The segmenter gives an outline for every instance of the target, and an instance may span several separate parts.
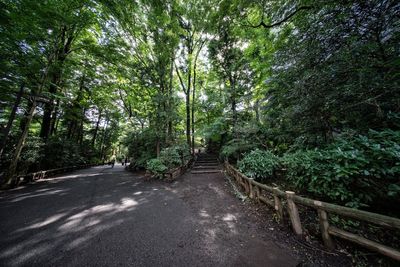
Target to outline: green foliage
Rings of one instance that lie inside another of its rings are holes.
[[[44,147],[43,152],[42,165],[42,169],[48,169],[59,168],[67,166],[75,166],[85,164],[91,160],[89,158],[85,158],[83,154],[84,151],[80,145],[70,140],[66,140],[62,138],[53,137],[49,140]]]
[[[181,166],[191,157],[187,144],[178,144],[163,149],[160,153],[159,158],[151,159],[147,161],[146,168],[148,170],[157,176],[161,177],[163,173],[167,170],[172,169],[176,167]]]
[[[240,158],[240,156],[244,153],[249,151],[257,147],[257,144],[251,141],[246,140],[242,139],[233,139],[221,148],[220,154],[220,158],[223,159],[228,159],[231,161],[235,161]]]
[[[238,167],[240,171],[249,177],[262,181],[267,180],[273,176],[274,172],[279,166],[279,158],[269,151],[264,151],[257,149],[245,154],[243,159],[238,162]]]
[[[42,139],[38,137],[31,137],[27,139],[26,144],[24,148],[21,153],[20,161],[18,162],[18,166],[19,172],[23,173],[32,172],[39,170],[41,163],[44,163],[44,158],[45,160],[44,153],[45,145]]]
[[[177,166],[181,165],[182,162],[182,158],[177,148],[178,147],[172,146],[174,147],[168,147],[164,149],[160,152],[160,156],[159,158],[162,163],[169,168],[177,167]]]
[[[155,157],[156,155],[156,147],[157,137],[155,133],[151,129],[147,129],[139,133],[132,133],[124,140],[124,144],[128,147],[128,154],[131,159],[131,167],[138,168],[146,168],[147,164],[147,161]]]
[[[155,158],[156,159],[151,159],[147,161],[146,169],[158,177],[161,178],[163,173],[168,170],[168,167],[164,165],[161,159]]]
[[[399,194],[399,183],[398,178],[400,174],[400,131],[387,130],[378,132],[370,130],[368,135],[348,136],[342,136],[335,142],[323,149],[305,150],[299,150],[293,153],[288,152],[282,158],[282,163],[287,169],[286,177],[289,182],[293,184],[298,188],[321,198],[340,203],[353,207],[358,207],[371,204],[382,199],[395,199]]]

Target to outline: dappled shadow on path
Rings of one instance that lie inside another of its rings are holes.
[[[261,234],[257,222],[249,218],[245,208],[228,191],[222,175],[197,177],[187,174],[181,179],[171,184],[167,184],[159,181],[144,181],[140,175],[126,172],[120,167],[113,168],[94,168],[60,176],[19,189],[0,194],[1,235],[0,246],[0,261],[3,265],[58,266],[68,266],[99,265],[103,266],[132,265],[158,266],[163,265],[185,266],[189,265],[216,266],[236,265],[269,266],[292,266],[298,262],[290,254],[269,241],[267,235]]]
[[[0,263],[7,265],[15,265],[37,263],[49,264],[65,257],[65,252],[83,248],[101,233],[118,226],[129,220],[134,220],[134,212],[140,205],[148,205],[149,198],[156,192],[157,188],[147,187],[142,191],[139,186],[140,178],[122,172],[116,177],[112,176],[104,167],[101,172],[96,169],[61,176],[16,190],[0,194],[0,212],[2,219],[0,223],[1,234],[0,249]]]

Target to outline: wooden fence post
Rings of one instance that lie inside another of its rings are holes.
[[[279,221],[283,221],[283,206],[281,201],[277,193],[278,188],[276,187],[274,187],[274,191],[273,195],[274,199],[274,206],[278,216]]]
[[[288,209],[288,213],[289,213],[292,226],[293,230],[297,236],[302,236],[302,233],[303,235],[301,223],[297,207],[293,200],[293,195],[294,197],[295,193],[291,191],[285,191],[287,199]]]
[[[249,195],[250,199],[254,199],[254,195],[253,186],[250,179],[249,181],[248,179],[249,191]]]
[[[255,197],[258,203],[260,203],[260,188],[257,186],[255,186]]]
[[[321,209],[317,209],[319,218],[320,229],[322,236],[322,237],[324,244],[329,250],[333,250],[335,247],[334,241],[332,239],[329,233],[329,225],[328,216],[327,212]]]
[[[243,178],[245,186],[246,186],[246,194],[249,195],[250,195],[250,181],[248,181],[248,180]]]

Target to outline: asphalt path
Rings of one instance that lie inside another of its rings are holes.
[[[232,191],[223,174],[203,175],[186,174],[173,183],[146,179],[139,173],[126,172],[119,164],[112,169],[107,166],[96,167],[63,175],[5,192],[0,192],[0,266],[296,266],[300,260],[290,249],[273,241],[257,219],[248,214],[248,210]]]

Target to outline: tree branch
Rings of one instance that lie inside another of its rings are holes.
[[[288,21],[289,20],[299,12],[303,10],[309,10],[313,8],[310,6],[303,6],[298,8],[287,16],[281,20],[277,22],[271,24],[267,24],[265,23],[263,17],[261,20],[259,24],[257,25],[250,25],[252,24],[245,25],[249,27],[256,28],[263,27],[269,29],[267,28],[272,28],[280,25]]]
[[[182,87],[182,89],[187,96],[188,93],[185,87],[184,83],[180,74],[178,68],[176,64],[173,65],[175,65],[175,69],[177,74]]]

